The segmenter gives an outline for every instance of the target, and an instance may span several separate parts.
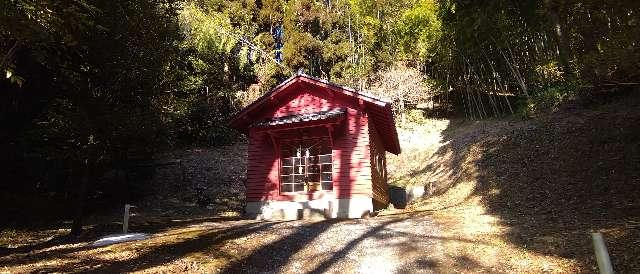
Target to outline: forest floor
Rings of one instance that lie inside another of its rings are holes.
[[[245,144],[218,149],[179,151],[162,156],[181,160],[181,166],[163,167],[155,181],[159,193],[140,203],[132,220],[131,231],[149,233],[150,239],[93,248],[90,242],[103,235],[118,232],[120,214],[90,218],[86,233],[81,238],[71,241],[66,237],[68,223],[42,228],[6,230],[0,232],[0,272],[78,272],[93,271],[116,272],[130,271],[149,272],[290,272],[444,273],[477,272],[519,273],[562,272],[597,272],[589,236],[591,232],[603,232],[616,272],[635,273],[640,270],[640,150],[640,97],[623,98],[598,107],[566,106],[555,113],[527,120],[507,119],[477,121],[451,120],[434,120],[399,131],[403,154],[388,157],[388,171],[391,184],[406,186],[424,186],[429,194],[405,209],[383,210],[377,217],[355,220],[264,222],[240,219],[237,212],[242,190],[238,184],[219,194],[217,184],[233,185],[233,181],[243,181]],[[212,192],[214,198],[202,200],[202,192]]]
[[[569,102],[554,113],[526,120],[508,119],[475,121],[453,120],[434,120],[407,130],[400,130],[404,154],[389,157],[389,173],[391,184],[407,186],[424,186],[429,196],[408,206],[413,210],[428,210],[433,212],[434,220],[444,228],[443,235],[467,239],[471,242],[444,242],[446,252],[483,261],[487,265],[502,265],[510,269],[528,265],[527,272],[553,271],[570,272],[596,272],[590,233],[601,232],[604,236],[614,268],[618,273],[638,273],[640,269],[640,162],[640,95],[626,95],[621,98],[610,98],[608,103],[590,107]]]

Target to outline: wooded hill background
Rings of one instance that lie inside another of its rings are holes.
[[[564,100],[575,98],[598,104],[600,95],[636,90],[640,81],[640,1],[573,0],[478,1],[462,0],[301,0],[228,1],[216,0],[182,1],[65,0],[59,1],[4,0],[0,2],[0,143],[1,201],[17,206],[35,201],[52,201],[64,207],[75,200],[75,234],[79,229],[87,196],[92,203],[106,199],[127,201],[135,198],[136,184],[148,176],[141,167],[152,165],[153,153],[178,147],[222,145],[243,138],[225,126],[230,116],[243,106],[298,71],[393,99],[399,122],[423,117],[408,109],[419,107],[434,115],[463,115],[473,120],[508,115],[530,116],[552,111]]]

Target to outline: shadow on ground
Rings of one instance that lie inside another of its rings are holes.
[[[480,196],[489,214],[496,215],[509,230],[504,234],[505,240],[521,248],[542,254],[574,259],[586,270],[595,266],[589,232],[600,231],[604,233],[614,267],[619,272],[637,272],[640,268],[640,143],[640,97],[634,95],[600,107],[565,109],[557,113],[527,121],[512,121],[503,126],[504,121],[494,122],[489,121],[453,123],[441,133],[445,144],[432,157],[449,159],[436,165],[431,163],[415,171],[410,177],[436,170],[454,170],[457,175],[449,184],[441,186],[441,193],[453,187],[465,178],[477,181],[471,195]],[[460,128],[473,128],[472,133],[464,132]],[[491,128],[500,124],[500,128]]]

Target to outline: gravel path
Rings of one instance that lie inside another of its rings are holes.
[[[401,214],[351,220],[328,220],[316,221],[308,220],[281,222],[265,222],[250,220],[207,220],[165,229],[149,235],[149,239],[118,244],[102,247],[92,247],[89,242],[73,243],[33,249],[25,253],[20,251],[0,258],[0,272],[18,273],[31,272],[97,272],[114,273],[118,272],[173,273],[346,273],[432,273],[443,253],[436,225],[429,215],[418,213]]]
[[[430,269],[441,255],[442,249],[434,235],[437,235],[437,227],[429,215],[417,214],[410,217],[405,215],[385,216],[368,219],[312,222],[304,221],[273,223],[266,228],[231,241],[227,244],[255,244],[262,241],[263,245],[255,249],[247,256],[239,260],[222,270],[223,273],[329,273],[363,273],[431,273]]]

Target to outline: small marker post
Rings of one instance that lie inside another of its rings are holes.
[[[609,255],[601,233],[597,232],[598,233],[592,233],[592,237],[594,246],[595,254],[599,270],[599,273],[604,274],[613,274],[614,272],[611,263]]]
[[[127,234],[128,230],[129,213],[131,205],[129,204],[125,204],[124,212],[123,229],[123,233]]]

